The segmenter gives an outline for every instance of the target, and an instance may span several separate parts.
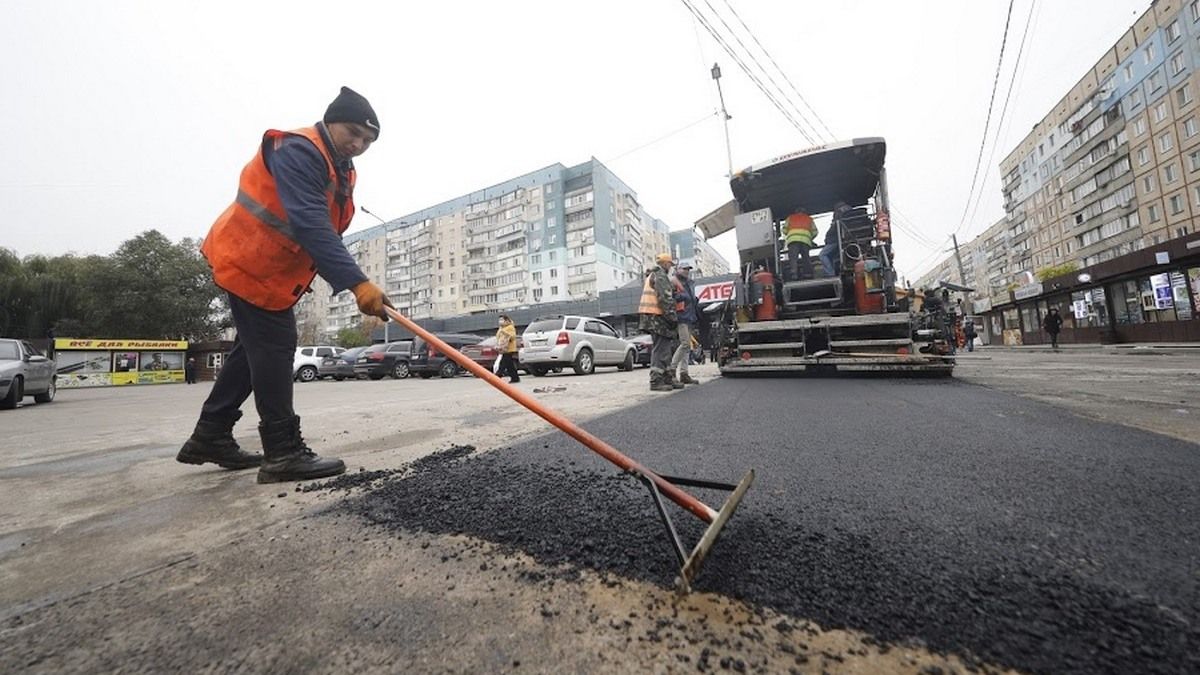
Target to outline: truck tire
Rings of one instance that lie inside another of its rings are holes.
[[[589,375],[593,373],[595,368],[594,358],[591,350],[585,347],[580,350],[575,359],[573,365],[574,372],[578,375]]]

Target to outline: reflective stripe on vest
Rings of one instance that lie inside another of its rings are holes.
[[[315,146],[325,161],[327,175],[325,189],[330,225],[340,236],[347,229],[354,214],[353,193],[356,175],[352,167],[348,172],[346,185],[339,184],[336,166],[319,129],[315,126],[287,132],[272,130],[266,132],[255,156],[243,169],[235,201],[216,220],[201,246],[201,251],[212,268],[214,280],[219,287],[260,308],[275,311],[285,310],[293,306],[309,287],[316,275],[316,264],[296,240],[294,230],[288,221],[274,179],[265,165],[264,150],[269,142],[276,149],[287,137],[303,137]]]
[[[815,225],[811,217],[805,214],[793,214],[787,217],[785,224],[785,239],[786,243],[799,243],[811,246],[813,242],[815,234]]]
[[[665,312],[658,305],[658,297],[653,285],[653,275],[648,275],[645,282],[638,310],[638,314],[661,315]]]

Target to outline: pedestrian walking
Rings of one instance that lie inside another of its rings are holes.
[[[516,358],[518,350],[518,342],[515,327],[510,317],[502,314],[499,318],[499,328],[496,334],[497,349],[500,354],[500,364],[496,373],[500,377],[509,376],[509,383],[519,383],[520,379],[516,363]]]
[[[670,372],[681,385],[700,383],[689,376],[688,369],[697,324],[699,320],[698,301],[693,283],[690,279],[691,265],[687,263],[676,265],[673,283],[675,287],[675,306],[678,319],[677,330],[678,343],[670,364]]]
[[[977,336],[976,328],[973,319],[967,318],[964,324],[964,334],[966,342],[967,352],[973,352],[974,342]]]
[[[187,384],[192,384],[196,383],[196,365],[194,357],[189,357],[186,361],[184,366],[185,382]]]
[[[1043,328],[1050,336],[1052,348],[1058,350],[1058,338],[1063,322],[1057,308],[1051,307],[1047,315],[1043,320]]]
[[[344,86],[318,123],[291,131],[266,130],[253,158],[242,170],[236,200],[216,219],[201,247],[217,285],[227,293],[237,337],[201,410],[195,429],[176,457],[178,461],[190,464],[214,463],[229,470],[259,466],[258,483],[304,480],[341,474],[346,468],[340,459],[319,457],[302,439],[300,421],[293,408],[293,359],[297,342],[297,328],[293,307],[320,273],[335,293],[352,289],[360,312],[387,320],[386,307],[392,306],[382,289],[367,278],[341,240],[355,212],[353,197],[356,175],[353,159],[365,152],[380,135],[379,119],[365,97]],[[258,428],[265,455],[245,453],[233,438],[232,429],[242,413],[240,407],[252,393],[260,421]]]
[[[789,262],[791,280],[795,281],[804,278],[813,278],[812,265],[809,255],[818,231],[816,226],[810,215],[800,209],[788,216],[783,225],[783,231]]]
[[[650,391],[667,391],[683,387],[683,383],[675,383],[670,370],[670,364],[675,348],[675,342],[678,336],[678,318],[676,307],[674,284],[667,273],[674,264],[669,252],[656,255],[656,267],[647,271],[639,307],[639,328],[652,336],[650,368]]]

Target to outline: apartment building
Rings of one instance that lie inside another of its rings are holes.
[[[373,280],[383,286],[397,308],[417,320],[513,309],[545,303],[594,300],[600,292],[616,289],[639,277],[657,252],[671,250],[671,236],[665,224],[644,211],[634,190],[594,158],[571,168],[557,163],[370,228],[353,232],[344,238],[349,251]],[[326,336],[361,322],[352,294],[347,291],[332,297],[330,287],[320,278],[296,309],[303,336],[310,330]],[[691,251],[701,250],[714,275],[728,270],[728,265],[707,245],[692,244]]]
[[[1040,343],[1048,340],[1039,327],[1048,310],[1056,307],[1064,318],[1063,342],[1078,342],[1200,339],[1200,235],[1196,234],[1200,205],[1200,82],[1200,0],[1155,0],[1130,28],[1063,97],[1000,164],[1005,218],[971,242],[987,265],[989,329],[1009,343]]]
[[[981,313],[991,309],[993,298],[1005,299],[1013,282],[1014,276],[1009,230],[1006,219],[1001,219],[979,235],[958,248],[963,264],[961,275],[956,257],[951,253],[919,278],[911,285],[916,289],[936,288],[941,281],[947,281],[974,289],[968,296],[973,313]]]
[[[694,227],[669,233],[669,249],[677,263],[690,263],[694,269],[698,271],[697,275],[707,276],[724,274],[729,271],[728,263],[703,237]]]

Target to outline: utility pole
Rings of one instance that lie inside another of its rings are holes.
[[[716,82],[721,106],[721,111],[724,127],[725,140],[727,152],[727,156],[728,172],[727,177],[731,178],[733,174],[732,167],[731,146],[729,133],[728,122],[731,118],[726,109],[722,90],[720,85],[721,71],[718,63],[714,63],[711,72],[712,79]]]
[[[952,240],[957,264],[960,277],[960,282],[963,287],[971,287],[966,281],[964,268],[956,236],[956,233],[952,233]],[[962,294],[965,303],[969,297],[969,292],[963,291]]]

